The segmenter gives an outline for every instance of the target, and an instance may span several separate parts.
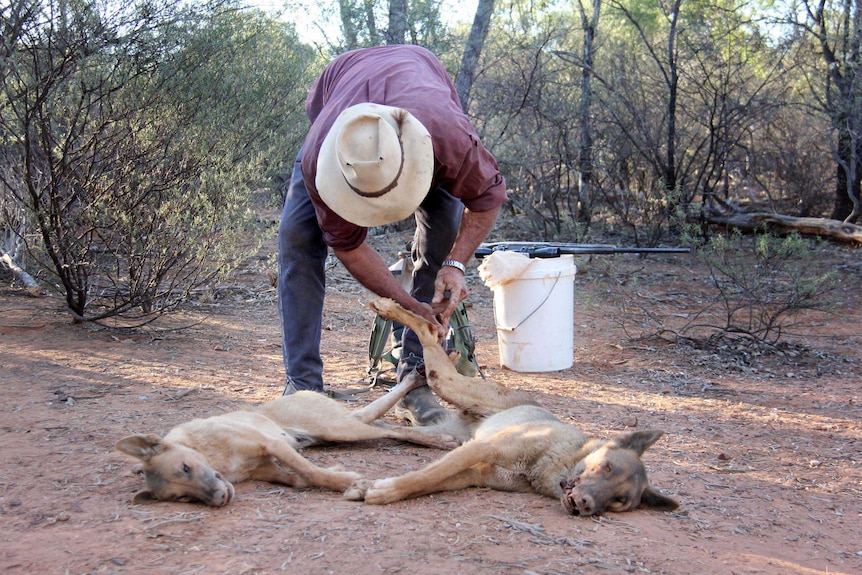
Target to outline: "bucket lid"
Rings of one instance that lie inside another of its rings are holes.
[[[566,276],[573,276],[576,272],[576,267],[574,263],[574,256],[569,254],[565,254],[552,258],[535,258],[530,260],[530,264],[521,274],[517,279],[542,279],[551,277]]]

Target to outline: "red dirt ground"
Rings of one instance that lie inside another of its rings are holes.
[[[745,355],[697,350],[658,342],[634,343],[623,336],[608,296],[608,269],[620,276],[641,268],[649,279],[637,289],[667,315],[684,312],[675,293],[697,294],[704,276],[687,256],[642,260],[629,256],[601,256],[580,263],[576,283],[574,367],[556,373],[522,374],[499,367],[490,291],[478,282],[473,261],[470,316],[478,339],[477,353],[487,378],[530,391],[561,418],[602,437],[629,428],[662,428],[668,433],[644,457],[653,485],[681,502],[680,510],[669,514],[641,511],[589,519],[567,516],[556,500],[472,488],[378,507],[342,500],[339,494],[318,489],[293,490],[253,481],[237,485],[237,500],[220,510],[172,502],[133,507],[129,498],[144,485],[132,459],[113,450],[115,440],[131,432],[164,433],[182,421],[276,398],[284,385],[275,294],[267,278],[268,260],[254,260],[234,284],[150,329],[133,333],[71,324],[58,297],[30,298],[6,285],[0,291],[0,574],[148,573],[181,574],[319,573],[504,574],[616,573],[813,575],[862,573],[862,349],[862,266],[858,250],[836,246],[829,257],[843,276],[832,315],[809,314],[801,318],[790,354]],[[371,298],[337,266],[329,271],[324,341],[327,376],[335,388],[364,386],[368,337],[373,316],[365,305]],[[340,464],[374,479],[403,473],[442,455],[434,449],[390,442],[308,449],[305,456],[321,465]],[[406,237],[375,238],[388,251]],[[359,396],[362,404],[382,392],[373,390]]]

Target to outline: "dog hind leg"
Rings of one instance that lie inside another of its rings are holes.
[[[367,405],[351,412],[350,416],[365,424],[370,424],[380,418],[387,412],[410,391],[418,386],[419,380],[413,377],[406,377],[394,387],[386,394],[376,399]]]
[[[349,443],[369,440],[388,439],[394,439],[434,448],[446,450],[452,450],[461,443],[454,435],[446,433],[445,430],[427,430],[420,428],[408,428],[396,426],[382,426],[366,424],[348,417],[344,418],[331,418],[326,421],[326,426],[315,429],[313,433],[306,430],[306,433],[311,433],[319,442]]]

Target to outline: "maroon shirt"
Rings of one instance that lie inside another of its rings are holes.
[[[432,138],[435,166],[431,187],[432,193],[438,186],[462,201],[469,210],[479,212],[497,208],[507,199],[504,179],[493,156],[486,150],[461,107],[452,82],[439,60],[429,50],[413,45],[390,45],[356,50],[342,54],[331,62],[313,85],[306,100],[306,112],[312,124],[303,145],[302,174],[327,245],[340,250],[352,250],[362,245],[368,230],[348,222],[330,210],[320,198],[315,185],[318,153],[323,141],[336,118],[345,109],[358,103],[374,103],[407,109],[426,127]]]

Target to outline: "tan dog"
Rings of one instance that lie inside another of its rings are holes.
[[[492,382],[460,375],[439,343],[436,331],[429,322],[403,309],[391,300],[377,299],[370,306],[380,315],[404,324],[414,330],[422,343],[428,383],[439,396],[463,410],[463,416],[431,428],[439,430],[449,429],[455,432],[466,423],[473,438],[426,467],[399,477],[359,482],[344,496],[374,504],[383,504],[436,492],[479,486],[505,491],[532,492],[559,499],[567,513],[589,516],[609,511],[618,512],[629,511],[640,507],[668,511],[679,507],[675,501],[661,494],[650,486],[640,457],[664,432],[647,430],[621,434],[607,441],[587,437],[584,433],[556,418],[552,413],[536,404],[527,393],[510,389]]]
[[[233,483],[253,479],[299,487],[314,485],[343,492],[361,477],[357,473],[318,467],[299,454],[295,449],[323,442],[347,442],[391,438],[443,449],[451,449],[460,443],[453,437],[435,434],[416,428],[371,425],[417,384],[416,378],[406,378],[388,393],[360,409],[350,412],[335,400],[311,391],[300,391],[264,404],[247,411],[238,411],[203,419],[196,419],[176,426],[163,438],[153,435],[132,435],[117,441],[117,450],[142,460],[147,487],[134,496],[133,503],[138,504],[153,500],[199,502],[212,506],[225,506],[235,497]]]

